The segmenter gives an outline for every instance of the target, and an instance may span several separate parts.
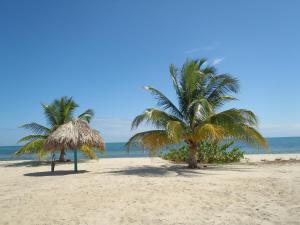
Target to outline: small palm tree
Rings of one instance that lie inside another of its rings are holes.
[[[48,123],[49,127],[44,126],[37,123],[31,123],[20,126],[33,132],[33,134],[24,137],[19,140],[18,143],[23,142],[28,142],[23,146],[15,153],[16,155],[32,153],[30,154],[36,154],[39,158],[43,158],[47,153],[44,148],[45,141],[50,133],[57,129],[60,125],[64,124],[69,121],[74,117],[74,111],[78,106],[75,101],[71,98],[67,97],[62,97],[53,101],[50,105],[42,104],[42,107]],[[88,122],[91,120],[94,115],[93,110],[89,109],[77,117]],[[64,157],[65,155],[65,149],[60,149],[60,154],[59,161],[65,161]],[[83,152],[90,156],[95,156],[89,151],[91,150],[84,147]]]
[[[156,151],[163,146],[185,142],[189,147],[189,157],[188,164],[190,168],[197,168],[197,163],[196,152],[200,142],[205,140],[218,141],[222,140],[226,138],[245,141],[250,144],[267,147],[267,143],[260,133],[255,128],[257,125],[257,119],[254,113],[245,109],[232,109],[221,111],[219,110],[225,103],[236,99],[231,94],[237,93],[239,89],[239,81],[228,74],[216,74],[216,68],[208,65],[205,59],[198,60],[187,60],[180,70],[173,65],[170,65],[170,74],[177,97],[178,101],[178,106],[167,98],[163,93],[156,89],[151,87],[145,87],[146,90],[151,92],[157,101],[157,105],[162,109],[150,108],[140,115],[135,118],[132,123],[132,129],[136,128],[143,122],[149,123],[157,129],[135,134],[127,143],[129,147],[134,144],[139,144],[152,151]]]

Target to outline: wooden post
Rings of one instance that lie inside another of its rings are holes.
[[[56,154],[52,153],[51,167],[51,172],[54,172],[55,164],[55,155]]]
[[[78,171],[77,162],[77,149],[75,149],[74,152],[74,171],[77,172]]]

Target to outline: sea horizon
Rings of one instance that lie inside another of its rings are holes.
[[[266,150],[259,148],[255,148],[250,146],[243,143],[237,143],[234,145],[240,147],[242,151],[246,154],[273,154],[300,153],[300,137],[294,136],[296,137],[270,137],[266,138],[266,139],[270,147]],[[149,156],[148,151],[144,149],[136,147],[129,150],[128,152],[125,146],[126,142],[107,142],[105,145],[105,149],[104,153],[97,153],[98,158],[113,158],[136,157],[145,157]],[[0,161],[23,160],[36,160],[36,155],[28,154],[19,156],[15,156],[14,152],[23,145],[13,145],[9,146],[0,146]],[[66,158],[72,159],[73,156],[71,151],[66,151]],[[80,153],[79,152],[79,159],[88,159]],[[175,146],[170,147],[162,150],[161,152],[165,152]],[[49,161],[50,157],[48,156],[44,158]],[[56,158],[59,158],[59,153],[56,153]]]
[[[300,138],[300,136],[279,136],[277,137],[263,137],[266,139],[271,139],[286,138]],[[126,143],[126,141],[108,141],[110,142],[105,142],[105,144],[111,144],[122,143]],[[18,147],[25,146],[23,145],[0,145],[0,147],[11,147],[13,146]]]

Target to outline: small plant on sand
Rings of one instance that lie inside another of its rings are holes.
[[[234,142],[232,141],[224,144],[220,144],[215,142],[209,142],[205,141],[205,142],[200,143],[197,153],[198,153],[198,159],[200,162],[207,163],[226,163],[237,162],[241,160],[244,156],[244,152],[241,151],[239,147],[233,147]]]
[[[178,148],[174,148],[165,153],[162,153],[161,156],[163,159],[168,160],[173,162],[178,163],[188,162],[189,152],[188,146],[186,145],[185,145]]]
[[[225,143],[225,144],[212,143],[207,141],[199,144],[197,151],[197,161],[201,163],[226,163],[239,162],[244,156],[244,152],[241,151],[239,147],[232,147],[234,142]],[[188,146],[186,145],[176,149],[172,149],[166,153],[163,153],[161,156],[163,159],[178,163],[188,162],[189,152]]]

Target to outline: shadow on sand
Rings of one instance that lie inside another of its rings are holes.
[[[45,161],[21,161],[13,162],[12,161],[8,162],[9,163],[2,165],[5,167],[25,167],[23,166],[28,167],[35,167],[49,165],[51,164],[51,162]]]
[[[133,167],[129,167],[125,169],[119,170],[115,170],[97,173],[99,174],[103,174],[124,175],[128,175],[144,177],[158,177],[162,176],[167,177],[181,176],[190,177],[206,175],[218,175],[218,172],[225,171],[240,172],[244,172],[249,171],[253,168],[249,167],[231,166],[230,167],[221,165],[210,165],[206,167],[202,168],[194,169],[190,169],[185,166],[181,164],[175,164],[177,165],[166,166],[168,165],[158,166],[147,166]]]
[[[27,161],[19,161],[15,162],[9,161],[8,163],[4,164],[3,163],[3,167],[32,167],[45,166],[49,166],[50,168],[51,162],[52,161],[33,161],[29,160]],[[73,164],[73,161],[69,161],[63,162],[56,161],[55,163],[56,165],[65,164]],[[79,160],[78,163],[83,163],[88,161],[89,160],[81,159],[83,160]]]
[[[80,170],[76,172],[75,172],[71,170],[59,170],[61,171],[56,171],[52,172],[48,171],[40,172],[27,173],[23,175],[25,176],[36,177],[41,177],[54,176],[58,176],[73,175],[85,173],[91,172],[89,171],[84,170]]]
[[[188,168],[181,165],[174,165],[170,166],[159,166],[161,167],[155,166],[149,166],[131,167],[121,170],[116,170],[105,172],[99,173],[102,174],[125,175],[130,175],[144,177],[158,177],[163,176],[165,177],[182,176],[192,177],[193,176],[205,175],[201,169],[194,170],[188,169]]]
[[[205,171],[223,171],[240,172],[248,172],[256,168],[253,167],[244,165],[243,166],[242,168],[241,164],[223,164],[225,165],[220,164],[216,164],[214,165],[210,165],[205,168],[202,169]]]

